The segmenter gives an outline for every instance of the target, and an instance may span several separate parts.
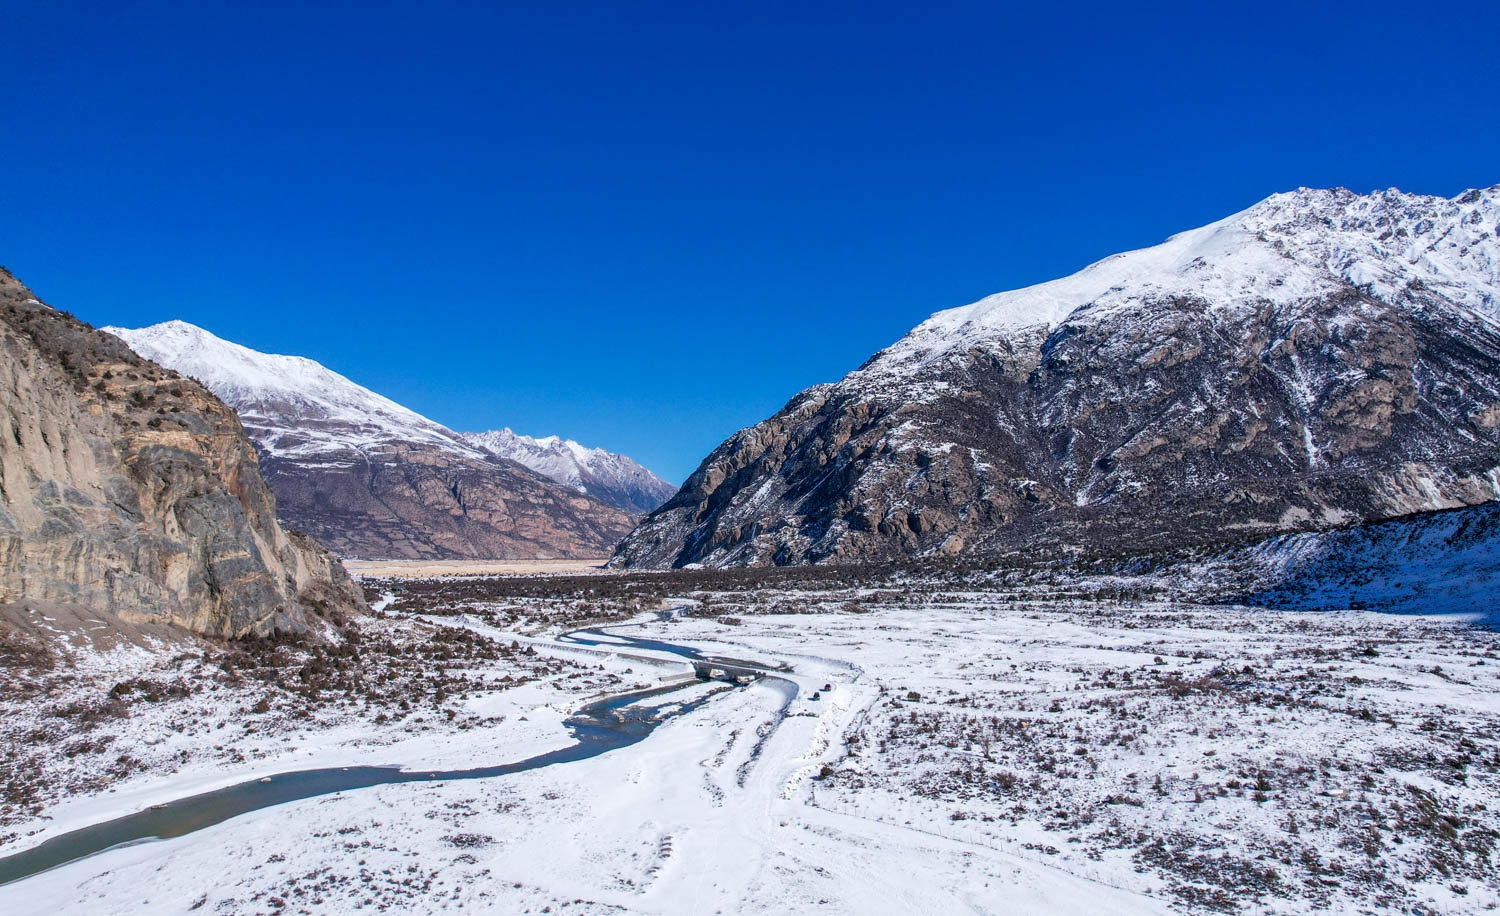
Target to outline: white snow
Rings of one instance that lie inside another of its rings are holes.
[[[353,450],[361,452],[394,442],[426,443],[472,458],[483,458],[485,453],[469,444],[451,430],[304,357],[262,353],[218,337],[195,325],[176,320],[138,329],[107,327],[102,329],[121,338],[139,354],[198,381],[238,411],[251,437],[274,456],[301,459]]]
[[[1229,307],[1290,304],[1352,283],[1384,301],[1397,301],[1403,291],[1419,283],[1442,293],[1482,318],[1500,324],[1500,244],[1495,231],[1500,219],[1500,185],[1448,199],[1403,193],[1394,189],[1361,196],[1345,190],[1302,190],[1274,195],[1248,209],[1206,226],[1178,234],[1158,245],[1108,257],[1068,277],[990,296],[968,305],[935,313],[852,378],[908,370],[984,340],[1027,332],[1043,333],[1069,320],[1087,320],[1175,295],[1187,295]]]
[[[518,434],[508,427],[496,430],[461,434],[466,441],[496,455],[516,462],[550,479],[607,501],[612,493],[647,490],[659,494],[661,499],[669,497],[675,488],[630,458],[601,448],[585,446],[573,440],[554,435],[535,437]]]
[[[238,412],[249,436],[272,456],[296,460],[305,467],[347,467],[351,462],[370,463],[372,452],[404,444],[427,444],[469,459],[507,459],[582,493],[599,496],[609,489],[658,491],[663,501],[675,489],[628,457],[553,436],[537,438],[517,435],[507,428],[487,433],[458,433],[304,357],[263,353],[223,339],[191,323],[175,320],[139,329],[109,327],[102,329],[121,338],[140,355],[199,381]]]
[[[242,816],[183,838],[116,849],[0,889],[10,912],[356,912],[749,913],[1165,913],[1213,909],[1254,913],[1364,912],[1389,906],[1438,913],[1481,912],[1500,900],[1474,856],[1452,852],[1441,826],[1451,817],[1474,839],[1496,825],[1495,730],[1500,679],[1494,634],[1436,620],[1368,613],[1312,614],[958,590],[954,586],[827,593],[714,593],[676,600],[738,614],[732,626],[707,617],[644,622],[613,631],[695,646],[711,654],[790,662],[794,697],[776,680],[722,693],[637,744],[591,759],[490,779],[384,786],[298,801]],[[509,712],[504,724],[386,744],[375,735],[309,736],[316,763],[378,759],[383,762],[497,763],[554,745],[566,696],[544,684],[471,698],[479,713]],[[271,763],[211,775],[200,769],[54,808],[44,836],[88,819],[270,771]],[[581,652],[619,672],[625,663],[539,637],[526,640],[541,651]],[[672,656],[630,646],[638,670],[643,654],[680,667]],[[427,619],[448,626],[483,626],[463,616]],[[1467,754],[1467,781],[1447,760]]]
[[[603,449],[586,447],[572,440],[565,440],[558,436],[533,437],[517,434],[508,428],[485,432],[461,434],[472,444],[519,463],[556,481],[583,490],[583,473],[605,465],[613,456]]]

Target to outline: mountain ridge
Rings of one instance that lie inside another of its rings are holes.
[[[1066,548],[1096,537],[1142,538],[1159,546],[1206,541],[1227,533],[1312,529],[1484,501],[1500,492],[1496,424],[1500,422],[1500,274],[1500,185],[1446,199],[1386,191],[1361,196],[1345,190],[1288,192],[1154,246],[1105,258],[1072,275],[937,312],[839,381],[807,388],[769,419],[736,433],[710,454],[674,498],[650,516],[619,546],[615,562],[632,566],[735,565],[882,560],[915,555]]]
[[[315,537],[343,556],[374,559],[588,558],[606,555],[633,522],[628,514],[558,484],[520,464],[473,445],[453,431],[307,358],[263,353],[226,340],[184,321],[171,321],[140,329],[106,328],[140,353],[201,381],[234,408],[258,449],[266,478],[276,492],[282,520]]]
[[[476,433],[460,433],[465,441],[505,458],[516,461],[549,478],[625,511],[637,514],[650,512],[675,495],[677,488],[624,455],[582,445],[575,441],[557,436],[533,437],[518,434],[507,428]]]

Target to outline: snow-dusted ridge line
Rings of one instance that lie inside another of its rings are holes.
[[[465,440],[479,447],[519,462],[555,480],[582,489],[581,472],[585,470],[595,471],[607,469],[611,461],[624,458],[600,448],[587,447],[573,440],[555,436],[535,437],[518,434],[507,427],[498,430],[460,434]]]
[[[1156,245],[1108,257],[1072,275],[937,313],[836,382],[807,388],[768,419],[735,433],[705,458],[677,496],[634,530],[617,549],[616,562],[628,566],[720,566],[868,561],[1112,543],[1184,545],[1247,535],[1322,528],[1496,499],[1500,486],[1500,185],[1448,199],[1385,190],[1362,196],[1343,189],[1290,191]]]
[[[460,434],[466,442],[499,456],[514,461],[546,477],[615,506],[633,512],[650,511],[674,495],[677,488],[627,456],[596,447],[592,448],[558,436],[534,437],[518,434],[508,428],[484,432]]]
[[[240,412],[244,424],[257,432],[257,443],[278,457],[306,457],[330,450],[371,448],[393,440],[431,444],[476,459],[486,455],[447,428],[305,357],[264,353],[230,342],[187,322],[174,320],[138,329],[107,327],[102,330],[121,338],[139,354],[196,379]],[[288,416],[316,421],[317,427],[298,428],[296,437],[284,435]]]
[[[1366,289],[1377,298],[1391,302],[1413,284],[1434,288],[1483,319],[1500,325],[1500,243],[1495,232],[1500,219],[1500,184],[1447,198],[1404,193],[1394,188],[1362,195],[1343,189],[1307,189],[1275,194],[1245,210],[1199,228],[1177,233],[1158,245],[1111,255],[1067,277],[988,296],[971,304],[936,312],[848,379],[902,372],[988,338],[1009,336],[1028,329],[1049,330],[1069,320],[1092,320],[1147,299],[1184,295],[1232,306],[1284,305],[1328,293],[1343,282]]]
[[[484,433],[458,433],[305,357],[265,353],[228,341],[185,321],[173,320],[143,328],[108,327],[101,329],[124,340],[139,354],[196,379],[236,409],[258,443],[274,456],[301,460],[332,454],[362,453],[392,442],[429,444],[472,460],[507,459],[580,492],[606,499],[611,489],[640,489],[665,502],[676,489],[626,456],[554,436],[536,438],[516,435],[507,429]]]
[[[525,466],[465,440],[461,435],[306,358],[262,353],[225,340],[183,321],[173,321],[141,329],[109,329],[144,356],[201,382],[237,411],[240,421],[260,452],[261,469],[276,491],[278,515],[289,524],[345,556],[383,559],[596,556],[608,550],[632,526],[631,511],[561,484]]]

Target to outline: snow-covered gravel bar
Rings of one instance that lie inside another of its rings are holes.
[[[688,674],[682,658],[628,640],[650,639],[793,670],[715,694],[636,744],[590,758],[501,777],[376,786],[261,809],[184,836],[115,849],[0,888],[0,910],[8,914],[191,912],[792,913],[1486,912],[1500,906],[1500,636],[1461,621],[1357,612],[1334,614],[1152,603],[1017,600],[1012,594],[888,586],[880,591],[686,593],[672,602],[689,615],[643,614],[604,630],[620,637],[620,655],[558,641],[567,627],[517,621],[470,599],[459,614],[390,616],[369,622],[361,669],[382,669],[403,645],[451,646],[447,660],[425,654],[420,671],[446,670],[436,690],[418,696],[397,669],[389,696],[372,687],[299,716],[296,692],[266,686],[241,664],[237,684],[217,662],[134,649],[78,658],[66,687],[5,709],[7,740],[50,727],[109,748],[62,759],[136,761],[109,779],[48,763],[53,785],[10,809],[2,856],[78,826],[214,787],[290,769],[372,763],[453,769],[513,761],[568,743],[564,719],[589,699]],[[83,701],[86,683],[162,682],[170,664],[202,687],[81,728],[56,709]],[[326,694],[350,671],[327,661]]]

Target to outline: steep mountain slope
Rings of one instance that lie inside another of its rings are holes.
[[[280,518],[345,556],[371,558],[591,557],[605,555],[632,525],[629,515],[464,441],[458,434],[305,358],[261,353],[221,339],[186,322],[173,321],[141,329],[107,328],[141,354],[199,380],[237,410],[249,436],[261,450],[261,469],[277,495]]]
[[[548,478],[624,511],[634,513],[650,512],[672,497],[678,489],[626,456],[609,452],[601,448],[589,448],[557,436],[537,438],[517,434],[508,428],[486,432],[461,434],[467,442],[500,456],[517,462]]]
[[[1499,187],[1446,199],[1399,193],[1303,190],[1274,196],[1245,211],[1150,248],[1110,257],[1066,278],[938,313],[839,382],[806,389],[772,418],[736,434],[711,453],[682,489],[619,546],[617,562],[640,566],[760,564],[879,560],[911,555],[1030,551],[1121,545],[1153,548],[1331,526],[1482,502],[1500,493],[1500,192]]]
[[[1219,604],[1321,611],[1359,610],[1457,616],[1492,626],[1500,623],[1500,606],[1494,599],[1500,578],[1500,501],[1471,506],[1417,513],[1337,529],[1276,535],[1247,543],[1218,545],[1119,559],[1028,567],[1030,577],[1050,588],[1077,588],[1080,582],[1093,581],[1103,596],[1122,592]]]
[[[0,622],[26,629],[40,625],[36,616],[87,611],[132,623],[173,624],[214,637],[318,629],[318,616],[360,609],[364,601],[338,561],[307,538],[284,531],[276,522],[274,499],[258,472],[255,454],[233,411],[198,384],[143,359],[117,340],[39,302],[25,287],[0,268],[0,522]]]
[[[1258,585],[1239,599],[1250,605],[1321,610],[1361,608],[1381,611],[1462,614],[1492,623],[1500,622],[1500,607],[1495,604],[1496,587],[1500,580],[1500,502],[1416,515],[1336,531],[1300,533],[1270,538],[1244,551],[1244,559],[1261,569]]]

